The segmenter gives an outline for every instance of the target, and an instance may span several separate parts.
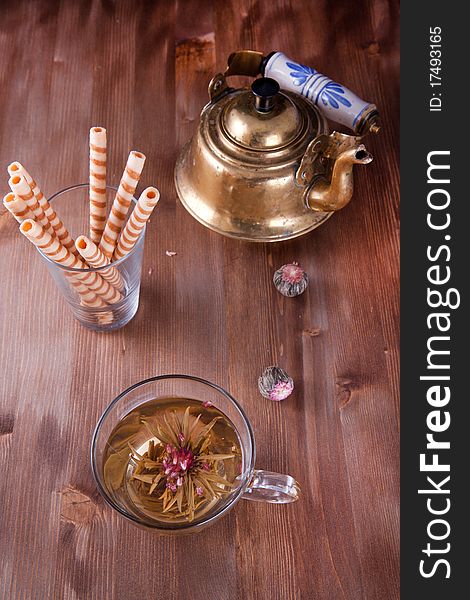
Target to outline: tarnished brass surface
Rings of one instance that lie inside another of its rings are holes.
[[[316,156],[320,156],[324,163],[324,174],[314,174],[312,184],[307,193],[306,200],[309,207],[315,211],[333,211],[340,210],[351,200],[353,193],[353,176],[352,172],[354,164],[367,164],[372,161],[372,157],[361,142],[361,138],[334,132],[329,136],[322,136],[310,145],[316,149]],[[305,155],[300,170],[305,160]]]
[[[276,95],[274,108],[270,112],[261,113],[256,110],[253,100],[253,94],[249,93],[234,94],[225,106],[221,116],[221,128],[228,138],[245,149],[266,150],[274,150],[283,148],[293,143],[300,137],[305,135],[307,125],[306,118],[298,109],[296,105],[287,95],[280,93]]]
[[[224,74],[225,76],[234,75],[243,75],[255,77],[260,73],[260,67],[263,60],[263,54],[259,52],[248,50],[241,50],[243,51],[238,51],[231,54],[228,59],[228,65]]]
[[[372,104],[369,108],[361,117],[357,125],[356,131],[362,136],[364,136],[369,133],[378,134],[381,129],[381,122],[379,113],[376,106]]]
[[[266,113],[259,113],[254,106],[254,97],[250,89],[234,90],[228,87],[224,75],[218,74],[212,81],[209,88],[212,101],[203,110],[197,131],[181,152],[175,168],[175,185],[182,204],[199,221],[211,229],[227,236],[245,240],[264,242],[285,240],[302,235],[317,227],[348,202],[352,194],[352,164],[370,162],[371,158],[360,143],[360,138],[334,133],[329,136],[325,119],[309,101],[292,92],[281,92],[276,96],[274,108]]]
[[[305,188],[294,184],[294,176],[304,152],[312,138],[326,130],[325,122],[310,103],[299,96],[290,93],[280,94],[287,107],[293,101],[302,115],[294,128],[289,121],[283,138],[282,131],[273,132],[280,145],[276,148],[273,140],[265,139],[265,144],[272,147],[260,150],[246,148],[229,136],[224,123],[225,111],[230,109],[235,99],[237,106],[246,106],[244,96],[252,96],[251,92],[245,89],[230,92],[214,104],[209,104],[203,111],[198,129],[192,140],[183,148],[175,168],[175,183],[180,200],[190,213],[203,224],[216,231],[228,236],[251,241],[278,241],[299,236],[316,227],[329,217],[329,213],[314,212],[306,206],[304,199]],[[285,144],[286,138],[291,140],[289,144]]]
[[[211,80],[209,84],[208,89],[209,98],[211,101],[215,101],[221,96],[229,90],[229,88],[224,74],[218,72]]]
[[[296,172],[295,179],[296,183],[301,186],[308,186],[313,182],[314,178],[320,174],[324,174],[325,170],[323,153],[326,148],[328,148],[329,140],[329,136],[326,134],[322,134],[317,136],[310,142],[305,151],[300,164]]]

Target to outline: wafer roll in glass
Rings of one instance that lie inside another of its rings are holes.
[[[42,209],[45,215],[62,245],[63,245],[73,253],[77,254],[74,244],[74,242],[69,233],[55,211],[52,208],[40,189],[36,182],[22,164],[16,161],[8,165],[8,172],[13,177],[16,175],[22,175],[28,184],[37,202]]]
[[[124,225],[127,214],[145,162],[145,157],[141,152],[131,151],[114,200],[100,243],[100,248],[107,258],[111,259],[117,243],[118,238]]]
[[[86,269],[87,265],[83,261],[72,254],[37,223],[29,219],[23,222],[20,226],[20,231],[47,256],[52,260],[66,267],[77,269]],[[110,304],[118,302],[122,297],[119,291],[112,286],[97,273],[76,272],[75,277],[82,282],[89,288],[104,300]]]
[[[79,236],[76,240],[75,244],[78,251],[87,264],[93,267],[101,267],[109,264],[109,259],[107,259],[97,245],[91,240],[85,236]],[[100,275],[116,288],[121,291],[124,289],[124,282],[117,269],[113,267],[100,271]]]
[[[12,192],[10,192],[4,196],[3,201],[4,205],[17,221],[18,223],[22,223],[25,219],[34,219],[34,216],[24,201]]]
[[[141,194],[136,205],[129,218],[120,236],[119,241],[114,254],[114,260],[118,260],[130,252],[136,243],[139,236],[142,230],[145,226],[160,198],[160,194],[157,188],[153,187],[148,187]]]
[[[53,229],[43,210],[39,204],[30,187],[23,175],[15,175],[9,178],[8,183],[12,192],[24,201],[33,214],[35,219],[51,236],[56,237]]]
[[[99,245],[106,223],[106,173],[107,151],[107,144],[106,129],[102,127],[91,127],[89,137],[89,188],[90,210],[90,237],[93,242]]]
[[[68,276],[70,284],[80,296],[81,305],[96,308],[100,308],[108,305],[106,302],[82,282],[76,279],[74,275],[70,275]]]

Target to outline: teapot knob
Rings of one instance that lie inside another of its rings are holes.
[[[280,87],[277,81],[271,78],[266,77],[262,77],[257,79],[252,83],[251,87],[254,97],[255,107],[258,112],[265,113],[269,112],[274,108],[276,101],[276,97],[280,90]]]

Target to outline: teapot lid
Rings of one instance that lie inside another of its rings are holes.
[[[234,143],[246,149],[262,151],[271,151],[283,148],[291,144],[305,131],[305,119],[302,113],[291,98],[280,91],[279,85],[275,80],[268,78],[258,78],[253,83],[250,90],[245,90],[235,95],[226,105],[221,115],[221,128],[225,135]]]

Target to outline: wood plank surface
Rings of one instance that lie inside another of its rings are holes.
[[[279,0],[272,2],[241,0],[29,2],[21,1],[0,3],[0,165],[19,160],[36,174],[47,194],[87,179],[87,138],[90,125],[103,124],[109,131],[109,182],[117,183],[129,149],[139,149],[148,156],[140,188],[155,183],[163,196],[147,232],[139,313],[126,328],[111,334],[96,334],[81,327],[73,319],[34,249],[19,234],[11,216],[0,211],[0,374],[0,597],[7,599],[115,599],[148,598],[166,600],[396,600],[399,595],[398,219],[398,140],[399,98],[398,3],[384,0]],[[380,135],[365,141],[375,160],[369,167],[357,169],[354,201],[317,230],[298,240],[275,245],[256,245],[225,239],[196,223],[176,200],[172,169],[180,148],[194,131],[212,74],[223,69],[229,52],[239,49],[280,50],[342,82],[379,106],[385,124]],[[245,408],[257,436],[257,467],[291,474],[302,484],[302,499],[294,505],[279,506],[241,501],[224,519],[198,535],[170,538],[139,530],[109,510],[97,492],[89,467],[89,445],[94,425],[107,404],[124,388],[148,376],[173,372],[191,373],[212,380],[229,390]],[[296,393],[282,404],[265,401],[257,391],[257,377],[269,363],[283,367],[295,380]],[[271,284],[274,269],[295,259],[310,273],[308,292],[294,300],[281,297]]]

